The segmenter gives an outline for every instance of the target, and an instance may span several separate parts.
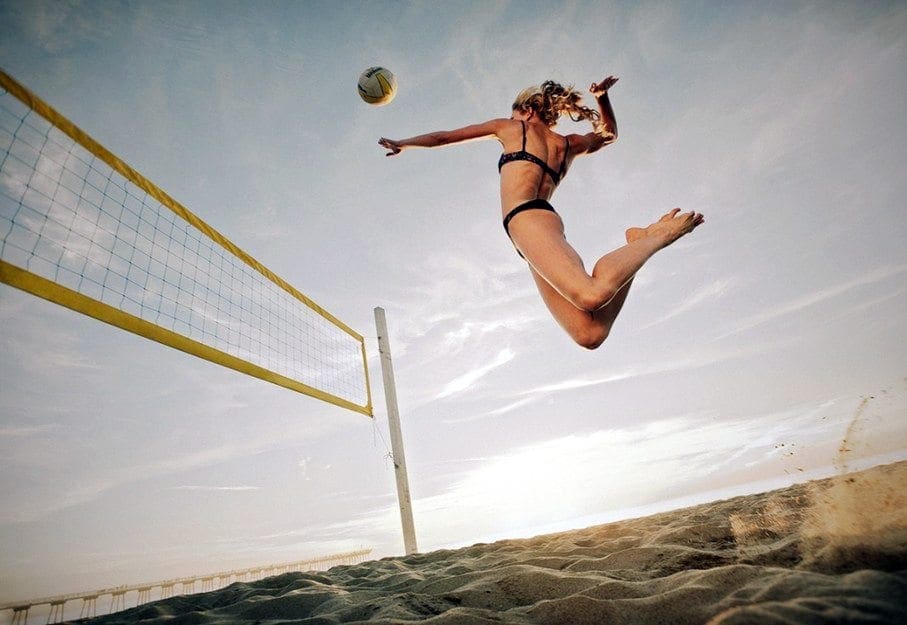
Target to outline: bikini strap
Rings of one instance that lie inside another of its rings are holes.
[[[561,178],[566,173],[567,163],[567,159],[569,151],[569,139],[565,134],[565,151],[561,167],[559,172]]]
[[[522,151],[525,152],[526,150],[526,124],[524,120],[521,120],[523,134],[522,141]]]

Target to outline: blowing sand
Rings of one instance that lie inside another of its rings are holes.
[[[907,461],[767,493],[736,498],[642,518],[522,540],[512,540],[334,568],[324,573],[291,573],[251,583],[236,583],[216,592],[173,598],[93,620],[90,623],[208,624],[223,623],[325,625],[337,623],[467,625],[492,623],[593,625],[774,624],[907,624]]]

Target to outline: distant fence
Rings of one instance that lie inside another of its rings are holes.
[[[0,611],[12,610],[12,625],[26,625],[30,613],[35,608],[43,608],[42,612],[47,611],[47,623],[58,623],[75,618],[87,618],[98,616],[98,603],[101,598],[108,597],[106,614],[125,610],[128,603],[135,606],[174,596],[217,590],[235,582],[256,580],[293,571],[325,570],[334,566],[356,564],[364,561],[372,550],[364,549],[311,559],[222,572],[97,590],[0,604]],[[81,601],[79,615],[75,617],[74,606],[69,615],[65,615],[66,603]]]

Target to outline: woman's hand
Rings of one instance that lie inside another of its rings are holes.
[[[399,154],[403,150],[404,146],[397,141],[381,137],[378,142],[381,146],[389,150],[390,150],[385,156],[393,156]]]
[[[599,83],[593,83],[589,89],[590,94],[595,97],[599,97],[606,94],[611,87],[618,81],[618,78],[613,76],[609,76]]]

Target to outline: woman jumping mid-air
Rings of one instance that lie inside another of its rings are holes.
[[[624,303],[636,273],[650,257],[703,223],[702,214],[674,209],[647,227],[626,229],[626,245],[604,255],[596,263],[590,276],[576,251],[565,240],[563,222],[549,201],[574,158],[596,152],[617,139],[617,128],[608,93],[618,78],[609,77],[589,88],[598,105],[598,112],[583,105],[580,93],[551,81],[521,91],[513,104],[511,117],[497,119],[449,131],[439,131],[399,140],[381,138],[378,143],[389,151],[387,156],[393,156],[410,147],[432,148],[478,139],[497,138],[504,150],[498,164],[503,224],[517,251],[526,261],[543,300],[557,321],[579,345],[594,350],[606,339]],[[593,126],[593,133],[561,135],[551,131],[561,115],[569,115],[574,121],[589,120]]]

